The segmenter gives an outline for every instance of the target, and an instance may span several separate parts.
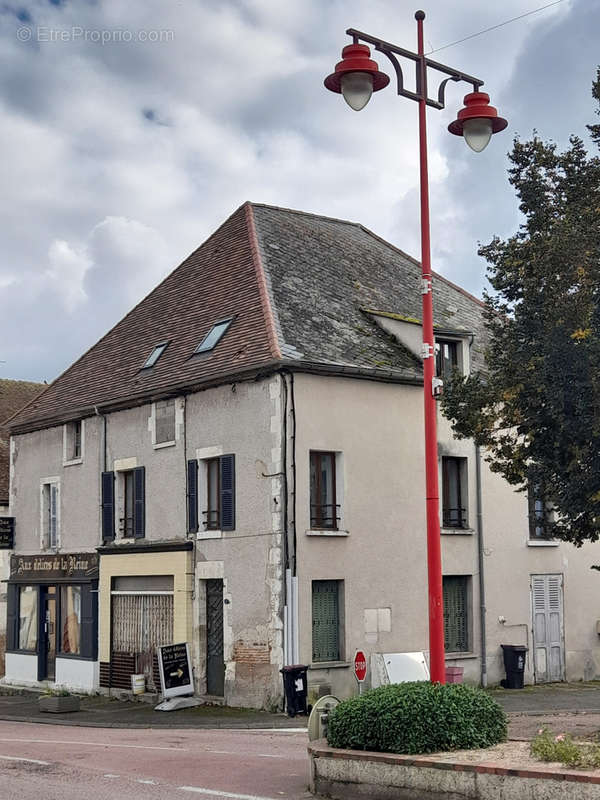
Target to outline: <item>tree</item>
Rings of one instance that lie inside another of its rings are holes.
[[[588,155],[580,138],[572,136],[567,150],[559,153],[555,144],[542,142],[536,132],[530,141],[515,140],[510,157],[509,181],[515,188],[525,220],[516,234],[505,241],[495,238],[478,252],[488,260],[487,275],[493,291],[485,293],[485,321],[489,338],[485,354],[485,371],[464,378],[455,373],[444,393],[443,409],[458,437],[473,437],[485,450],[491,469],[522,491],[534,485],[554,507],[551,535],[578,545],[600,538],[600,157]],[[589,125],[591,139],[600,149],[600,125]],[[600,107],[600,67],[591,89]]]

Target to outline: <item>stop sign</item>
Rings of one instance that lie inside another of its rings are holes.
[[[356,679],[360,683],[364,682],[366,677],[367,671],[367,662],[365,653],[361,650],[357,650],[355,654],[354,661],[354,670]]]

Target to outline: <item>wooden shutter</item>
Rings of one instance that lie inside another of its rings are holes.
[[[7,589],[7,618],[6,641],[6,651],[19,650],[18,624],[19,614],[18,604],[19,592],[19,586],[15,584],[8,584]]]
[[[51,548],[55,548],[59,546],[58,535],[58,488],[56,484],[50,484],[49,495],[49,545]]]
[[[463,652],[469,650],[468,584],[468,576],[443,576],[444,637],[446,652]]]
[[[80,657],[96,660],[97,656],[98,631],[97,622],[98,618],[97,607],[97,600],[98,596],[97,583],[92,584],[81,584],[81,594],[80,647]]]
[[[145,467],[138,467],[133,469],[134,483],[134,538],[144,538],[145,534]]]
[[[188,524],[187,528],[188,532],[193,533],[198,532],[198,463],[196,459],[187,461],[187,520]]]
[[[313,662],[340,660],[339,582],[335,580],[312,581],[312,616]]]
[[[220,462],[220,476],[221,480],[220,491],[221,513],[221,530],[235,530],[235,455],[226,455],[221,457]]]
[[[102,494],[102,537],[103,541],[115,540],[115,522],[114,499],[114,472],[108,471],[102,473],[102,480],[101,484]]]

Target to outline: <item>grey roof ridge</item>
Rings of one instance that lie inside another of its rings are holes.
[[[66,375],[95,348],[109,336],[120,325],[134,313],[143,302],[152,294],[194,253],[209,242],[221,229],[233,217],[243,208],[244,204],[242,204],[214,231],[211,234],[200,246],[196,248],[187,256],[141,299],[101,337],[96,341],[50,383],[45,388],[45,389],[11,417],[10,420],[15,418],[33,402],[38,399],[61,379]]]
[[[250,205],[314,218],[342,224],[349,225],[359,228],[379,242],[392,249],[402,256],[407,259],[420,268],[421,262],[392,243],[372,231],[361,223],[343,219],[300,210],[263,203],[256,203],[249,201]],[[434,270],[431,271],[435,277],[461,293],[469,299],[481,306],[485,308],[485,303],[480,299]]]
[[[270,277],[259,241],[257,227],[255,223],[252,203],[247,200],[244,204],[246,222],[249,237],[253,263],[255,268],[259,292],[264,318],[273,357],[282,359],[282,346],[284,342],[275,301],[272,290]]]

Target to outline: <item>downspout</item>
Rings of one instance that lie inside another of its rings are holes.
[[[487,654],[486,631],[486,610],[485,595],[484,562],[483,525],[482,500],[481,467],[481,454],[479,444],[475,448],[476,472],[477,510],[477,529],[478,551],[479,579],[480,617],[481,661],[481,685],[483,688],[487,687]]]
[[[95,404],[94,409],[95,415],[101,417],[103,422],[102,431],[103,468],[102,469],[103,473],[107,471],[107,419],[106,415],[100,413],[97,406]],[[110,626],[109,657],[109,671],[108,692],[108,696],[110,699],[111,693],[113,672],[112,653],[112,596],[110,596],[111,619]],[[99,605],[99,593],[98,595],[98,607]]]

